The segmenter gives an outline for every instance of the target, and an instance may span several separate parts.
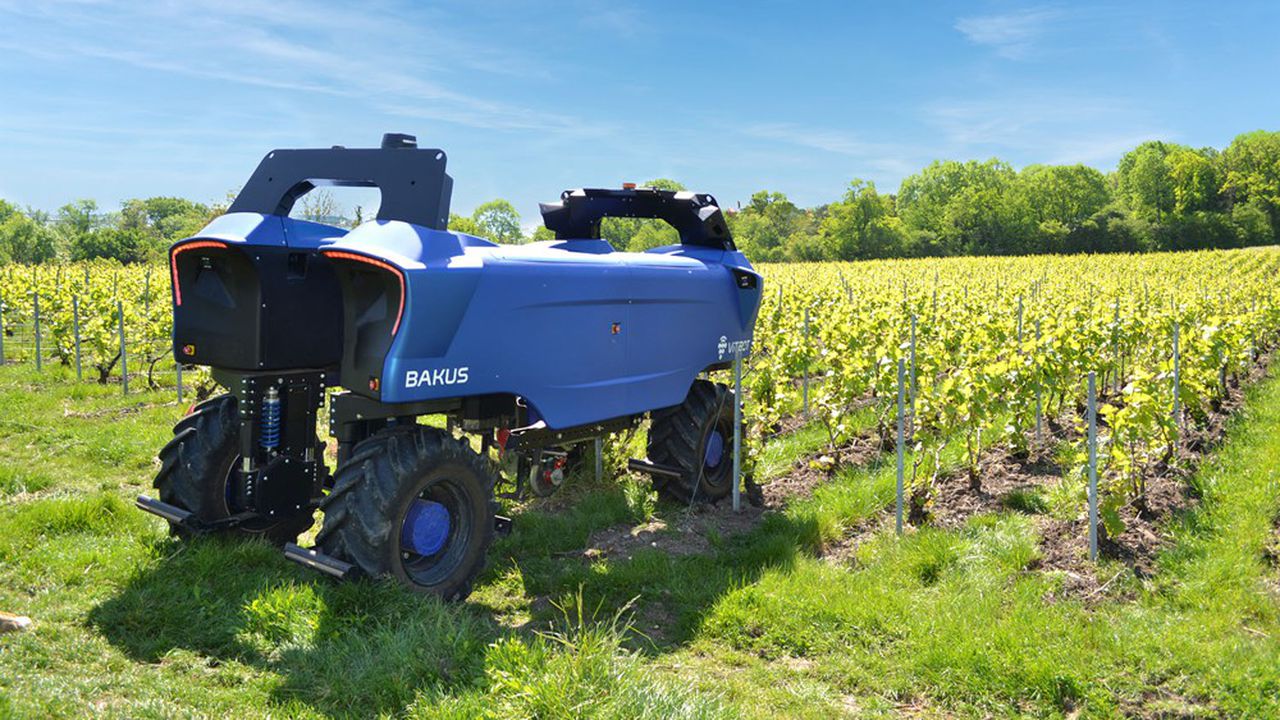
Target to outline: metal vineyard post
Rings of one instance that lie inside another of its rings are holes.
[[[1017,340],[1020,346],[1023,339],[1023,318],[1024,314],[1023,299],[1020,294],[1018,298],[1017,317]]]
[[[128,391],[128,374],[123,310],[121,301],[117,301],[117,307],[119,323],[119,334],[120,356],[122,383],[122,393],[127,395]]]
[[[905,445],[904,408],[905,384],[905,361],[899,357],[898,364],[897,414],[896,478],[896,531],[899,536],[903,531],[904,476]]]
[[[805,364],[802,383],[802,413],[806,418],[809,413],[809,372],[810,368],[809,353],[810,349],[809,336],[810,310],[805,306],[803,320],[803,339],[805,355]]]
[[[79,305],[79,297],[77,295],[72,297],[73,315],[73,327],[74,347],[75,363],[77,382],[82,381],[81,337],[80,332]]]
[[[1180,388],[1180,360],[1179,337],[1179,324],[1175,322],[1173,328],[1173,404],[1172,413],[1176,429],[1180,435],[1182,426],[1181,417]]]
[[[41,349],[41,323],[39,303],[39,294],[37,292],[32,294],[33,301],[34,335],[36,368],[39,372],[42,366]]]
[[[732,507],[734,512],[738,512],[740,508],[741,461],[742,387],[741,383],[742,373],[742,364],[741,349],[735,349],[734,354],[734,442],[733,465]]]
[[[916,403],[918,396],[918,382],[916,366],[917,334],[917,318],[914,313],[911,317],[910,336],[910,409],[909,413],[911,435],[915,435]]]
[[[1098,522],[1097,491],[1097,438],[1096,415],[1096,374],[1093,370],[1088,375],[1087,419],[1088,425],[1088,491],[1089,555],[1091,561],[1096,560],[1098,552],[1098,539],[1097,526]]]
[[[1042,390],[1043,378],[1037,372],[1036,389],[1036,397],[1035,438],[1037,447],[1041,445],[1043,441],[1042,434],[1043,418],[1042,407]],[[1041,322],[1038,318],[1035,322],[1035,335],[1038,353],[1041,339]]]

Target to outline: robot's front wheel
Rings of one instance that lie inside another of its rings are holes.
[[[191,513],[196,522],[213,525],[243,511],[246,503],[239,497],[231,480],[233,470],[239,461],[239,417],[236,397],[224,394],[211,398],[196,406],[174,426],[174,436],[159,453],[161,467],[154,481],[161,502]],[[299,512],[278,518],[259,517],[219,531],[218,534],[260,537],[278,545],[294,541],[314,523],[313,510],[309,506]],[[189,531],[178,525],[171,525],[175,535],[186,535]],[[323,457],[324,444],[317,439],[317,456]]]
[[[461,600],[470,593],[474,580],[482,570],[494,532],[493,476],[486,462],[463,441],[436,429],[415,425],[386,428],[356,446],[350,459],[338,469],[333,489],[320,505],[325,517],[315,544],[326,554],[355,565],[370,576],[392,576],[416,591],[437,595],[447,600]]]

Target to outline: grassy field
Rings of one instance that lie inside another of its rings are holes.
[[[450,606],[380,583],[336,584],[291,565],[268,545],[210,540],[182,545],[169,539],[160,521],[132,509],[131,496],[150,490],[155,455],[181,411],[168,392],[121,396],[118,387],[73,383],[64,368],[0,367],[0,609],[32,616],[34,630],[0,637],[0,717],[355,716],[454,717],[830,717],[835,715],[1114,716],[1127,714],[1259,717],[1280,715],[1280,588],[1276,565],[1280,485],[1280,378],[1256,384],[1222,445],[1192,479],[1203,501],[1172,526],[1154,578],[1139,580],[1113,560],[1094,568],[1101,590],[1084,598],[1059,592],[1069,578],[1036,569],[1042,549],[1033,515],[1011,511],[977,515],[956,529],[923,528],[897,540],[885,518],[893,493],[892,456],[872,457],[840,469],[829,481],[790,498],[784,508],[736,520],[656,501],[637,478],[577,483],[566,498],[514,508],[515,533],[495,546],[485,576],[469,602]],[[810,425],[767,446],[760,475],[779,476],[822,445],[826,433]],[[864,528],[858,546],[839,556],[828,551],[854,528]],[[625,551],[595,552],[605,536],[624,542]],[[672,552],[696,534],[697,546]]]

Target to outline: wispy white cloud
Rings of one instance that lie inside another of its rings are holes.
[[[613,3],[590,2],[580,8],[578,23],[583,27],[594,32],[602,32],[618,38],[633,39],[649,33],[652,27],[647,20],[647,16],[636,7]]]
[[[1105,166],[1115,162],[1120,155],[1143,140],[1154,138],[1175,139],[1176,133],[1125,98],[1100,96],[1084,96],[1061,93],[1047,94],[1021,94],[962,100],[941,100],[923,107],[925,120],[939,131],[939,156],[955,157],[1012,154],[1027,156],[1046,163],[1082,163]]]
[[[868,142],[848,133],[827,129],[804,127],[790,123],[767,123],[749,126],[742,131],[747,135],[757,138],[782,142],[831,153],[856,157],[863,157],[892,150],[890,145]]]
[[[842,156],[841,164],[850,163],[849,178],[858,177],[874,180],[885,187],[893,187],[904,177],[916,171],[928,155],[928,149],[907,144],[871,141],[851,132],[825,128],[804,126],[792,123],[768,123],[748,126],[741,133],[749,138],[826,154]],[[784,160],[777,151],[757,150],[762,155],[761,164],[775,165]],[[807,156],[795,162],[815,167],[814,158]],[[817,161],[816,166],[832,166],[831,159]]]
[[[338,7],[319,8],[289,0],[267,3],[195,1],[178,5],[101,7],[88,2],[0,6],[0,14],[16,14],[41,25],[42,33],[5,31],[0,21],[0,48],[47,61],[75,56],[123,64],[148,71],[293,92],[353,98],[385,113],[493,130],[536,130],[550,133],[577,132],[588,126],[574,117],[458,90],[450,80],[463,68],[484,72],[540,74],[535,62],[516,56],[505,58],[485,43],[468,44],[442,27],[407,26],[396,12],[365,6],[357,13]],[[130,39],[127,47],[115,42],[122,36]]]
[[[1041,38],[1055,21],[1062,19],[1066,13],[1059,9],[1049,7],[1029,8],[1007,13],[965,17],[958,20],[954,27],[973,43],[993,48],[1000,57],[1017,60],[1030,56]]]

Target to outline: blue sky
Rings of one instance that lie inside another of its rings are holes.
[[[423,145],[447,150],[456,212],[497,196],[513,200],[529,224],[536,221],[536,204],[567,188],[671,176],[732,206],[759,189],[781,190],[805,206],[834,200],[854,177],[873,180],[885,192],[934,158],[1003,158],[1015,164],[1081,162],[1111,170],[1123,151],[1151,137],[1220,148],[1242,131],[1280,127],[1279,3],[1205,4],[817,3],[693,2],[420,3],[212,0],[141,4],[0,0],[0,197],[47,210],[84,196],[110,209],[129,196],[178,195],[209,202],[239,187],[265,152],[275,147],[372,146],[385,130],[414,133]]]

